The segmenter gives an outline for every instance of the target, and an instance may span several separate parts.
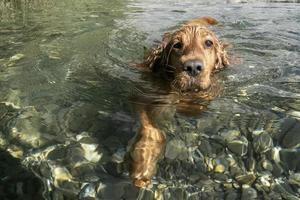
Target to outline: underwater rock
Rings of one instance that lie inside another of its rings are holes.
[[[271,137],[268,133],[264,132],[256,136],[254,136],[253,141],[253,143],[254,151],[258,154],[264,153],[268,151],[272,148],[273,148],[273,141]]]
[[[228,171],[229,163],[225,158],[221,157],[217,158],[213,160],[213,164],[214,172],[219,173],[225,173],[223,172]]]
[[[270,187],[271,187],[272,180],[271,176],[266,174],[267,175],[261,175],[261,176],[257,178],[256,183],[255,185],[256,189],[261,190],[268,192],[270,191]]]
[[[263,160],[261,163],[261,164],[263,168],[264,169],[268,171],[273,171],[273,167],[272,163],[268,160]]]
[[[72,166],[72,168],[70,170],[71,175],[77,179],[84,182],[94,182],[99,180],[99,177],[95,168],[95,166],[94,166],[89,163],[85,163],[77,166]]]
[[[54,167],[52,170],[52,176],[55,180],[56,184],[59,181],[68,181],[72,180],[73,177],[72,176],[69,172],[67,168],[63,167]]]
[[[86,144],[82,143],[81,146],[83,148],[84,152],[84,156],[87,160],[91,162],[96,163],[101,159],[102,155],[102,153],[99,153],[97,150],[97,149],[99,145],[97,144]]]
[[[241,200],[250,200],[257,199],[257,191],[253,188],[248,185],[243,185],[242,188],[242,193]]]
[[[225,141],[229,142],[239,137],[241,134],[239,130],[226,130],[219,133],[219,135],[223,138],[224,138]]]
[[[256,163],[256,161],[252,154],[251,155],[247,154],[249,155],[245,163],[246,168],[247,166],[248,171],[252,171],[251,172],[255,171]]]
[[[174,139],[167,143],[165,153],[165,157],[169,159],[173,160],[177,158],[181,160],[186,160],[188,157],[188,149],[186,147],[185,143],[181,140]]]
[[[248,140],[243,136],[242,135],[239,139],[235,139],[227,142],[227,146],[229,150],[239,156],[243,156],[247,154],[248,142]]]
[[[249,174],[244,174],[236,176],[235,178],[239,183],[243,185],[244,184],[248,185],[252,185],[252,184],[256,179],[256,178],[255,174],[251,173],[247,173]]]
[[[282,140],[282,146],[286,148],[295,148],[300,147],[300,122],[296,120],[296,121],[293,120],[294,123],[293,123],[292,127],[289,128],[285,134]]]
[[[287,168],[287,169],[295,171],[299,171],[300,169],[300,152],[298,150],[290,149],[282,149],[279,151],[280,159],[280,164],[281,164]]]
[[[66,157],[67,153],[67,149],[63,146],[58,146],[55,148],[47,154],[47,159],[52,160],[57,162],[58,161],[64,160]]]
[[[273,168],[272,172],[273,176],[277,178],[281,176],[284,172],[284,170],[282,166],[278,163],[273,163]]]
[[[124,161],[126,153],[126,149],[124,148],[119,148],[112,156],[112,162],[119,163],[125,162]]]
[[[51,51],[49,52],[48,53],[48,57],[51,59],[56,60],[60,60],[61,59],[60,54],[58,51]]]
[[[300,187],[300,173],[294,173],[292,172],[289,176],[288,182],[293,185],[297,185],[295,186]]]
[[[131,183],[128,182],[126,183],[117,179],[111,179],[111,183],[108,183],[100,182],[98,187],[97,190],[97,199],[105,200],[114,199],[136,199],[138,194],[138,188],[134,187]]]
[[[214,172],[218,173],[222,173],[226,170],[225,169],[224,165],[220,164],[217,164],[214,169]]]
[[[95,139],[91,137],[90,137],[88,132],[82,132],[82,133],[76,136],[77,141],[80,143],[81,147],[83,150],[83,155],[85,158],[87,160],[94,163],[98,162],[102,157],[102,153],[99,153],[99,145]]]
[[[91,18],[98,18],[99,16],[100,15],[92,14],[88,16]]]
[[[225,199],[226,200],[233,200],[238,199],[239,195],[238,195],[237,191],[236,191],[233,189],[229,190],[226,190]]]
[[[0,131],[0,147],[4,149],[6,149],[6,147],[8,144],[8,142],[3,133]]]
[[[22,148],[15,145],[11,145],[7,148],[7,152],[9,152],[11,156],[13,156],[15,158],[22,158],[24,154],[24,152]]]
[[[14,62],[20,60],[25,57],[25,55],[21,53],[17,53],[19,54],[15,54],[14,56],[10,57],[9,61],[12,62]]]
[[[82,199],[87,200],[88,198],[95,199],[96,197],[96,184],[92,183],[86,183],[88,184],[83,184],[81,191],[79,192],[79,196],[78,194],[80,200]]]
[[[199,147],[199,151],[200,151],[202,155],[206,156],[214,154],[213,153],[213,149],[210,142],[206,139],[202,139],[201,143]]]
[[[153,191],[150,189],[145,188],[141,188],[139,192],[139,196],[138,199],[147,200],[151,200],[155,199],[154,196],[154,191]]]
[[[29,170],[25,169],[23,165],[21,164],[20,160],[13,157],[7,152],[0,149],[0,200],[20,200],[43,199],[43,190],[42,181],[38,178]]]
[[[286,182],[283,178],[278,178],[280,179],[275,179],[275,181],[272,185],[272,189],[274,192],[278,192],[284,199],[293,200],[299,200],[299,195],[296,194],[292,189]]]
[[[17,119],[14,127],[11,127],[10,133],[11,137],[12,137],[17,140],[21,143],[28,145],[32,148],[36,148],[41,146],[45,144],[48,140],[47,138],[43,137],[43,135],[40,130],[43,126],[44,122],[42,118],[40,117],[40,113],[37,111],[35,107],[30,106],[25,108],[20,112],[20,113]]]

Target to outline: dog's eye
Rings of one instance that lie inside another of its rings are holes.
[[[177,49],[181,49],[183,45],[181,44],[183,43],[178,42],[174,44],[173,47],[173,48]]]
[[[209,48],[210,47],[214,44],[213,43],[211,40],[206,40],[205,42],[205,46]]]

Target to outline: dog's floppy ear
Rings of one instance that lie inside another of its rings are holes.
[[[218,21],[217,20],[213,18],[208,16],[206,16],[202,17],[196,18],[186,22],[185,24],[184,22],[184,25],[191,26],[205,26],[214,25],[218,24]]]
[[[223,69],[223,68],[228,66],[230,64],[229,57],[226,50],[227,47],[231,45],[229,44],[224,43],[220,42],[217,42],[216,46],[215,46],[217,53],[217,60],[215,68],[217,71]]]
[[[137,65],[140,67],[142,67],[152,71],[158,71],[160,67],[165,65],[167,63],[170,47],[171,33],[168,32],[164,34],[162,41],[156,48],[149,49],[145,54],[144,58],[144,62],[140,64]]]

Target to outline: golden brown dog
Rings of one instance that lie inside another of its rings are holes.
[[[187,22],[178,29],[173,32],[169,32],[164,34],[162,41],[158,47],[150,50],[146,55],[144,62],[137,66],[157,74],[168,82],[173,95],[175,90],[180,96],[176,102],[177,111],[185,111],[187,107],[199,111],[204,110],[202,106],[190,103],[192,98],[202,98],[210,100],[218,94],[218,90],[212,74],[229,65],[228,57],[225,50],[225,46],[212,31],[207,28],[210,25],[218,24],[216,20],[210,17],[201,17]],[[157,162],[165,144],[165,135],[159,129],[155,122],[156,113],[151,105],[144,105],[139,107],[139,113],[141,125],[136,143],[132,146],[131,155],[131,177],[135,185],[139,187],[146,187],[151,181],[151,179],[155,172]],[[185,94],[190,94],[188,99]]]

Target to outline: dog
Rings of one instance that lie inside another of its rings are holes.
[[[216,82],[214,74],[229,65],[229,58],[225,49],[228,45],[221,42],[213,32],[207,26],[218,24],[217,20],[211,17],[201,17],[186,22],[173,32],[168,32],[164,34],[161,43],[155,48],[151,49],[145,54],[144,61],[136,66],[140,69],[151,72],[163,79],[168,86],[170,93],[168,98],[175,102],[177,112],[199,112],[203,111],[204,107],[192,103],[194,99],[200,98],[210,100],[216,97],[220,91]],[[159,115],[150,103],[139,106],[138,111],[141,126],[138,132],[136,141],[132,145],[130,153],[131,163],[130,175],[134,185],[138,187],[145,187],[150,184],[156,170],[156,165],[162,151],[163,151],[166,138],[155,122],[155,118]]]

